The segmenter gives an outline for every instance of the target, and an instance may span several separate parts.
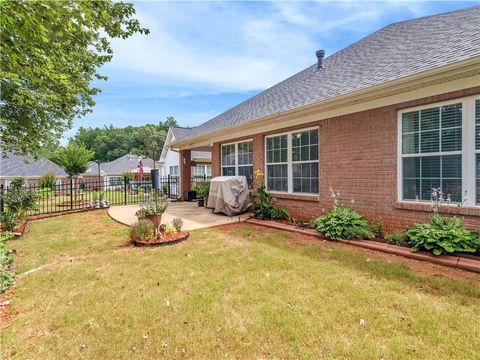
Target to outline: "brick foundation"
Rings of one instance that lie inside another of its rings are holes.
[[[264,136],[278,132],[316,126],[320,126],[319,150],[320,192],[318,196],[291,194],[278,195],[278,205],[288,207],[295,217],[309,219],[321,215],[333,207],[330,198],[329,186],[339,192],[344,203],[350,205],[351,199],[355,199],[355,209],[362,214],[372,223],[384,221],[386,231],[412,226],[416,222],[427,221],[431,214],[430,204],[406,204],[397,202],[397,112],[401,109],[463,97],[480,93],[480,86],[451,93],[421,99],[332,118],[279,131],[258,134],[246,137],[253,140],[253,170],[264,170]],[[480,208],[465,208],[461,210],[465,225],[473,229],[480,228]],[[212,172],[215,177],[221,174],[220,143],[214,143],[212,153]],[[239,138],[226,141],[231,142],[243,139]],[[259,186],[258,179],[253,186]],[[451,213],[455,213],[457,209],[451,209]]]

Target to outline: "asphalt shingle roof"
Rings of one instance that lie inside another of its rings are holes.
[[[42,158],[34,161],[33,157],[16,155],[10,152],[6,153],[0,152],[0,177],[38,177],[50,172],[58,176],[67,176],[64,170],[59,166],[48,159]]]
[[[175,138],[175,140],[179,140],[183,138],[188,137],[192,132],[193,128],[188,128],[171,126],[171,130]]]
[[[104,162],[100,163],[100,170],[105,172],[106,175],[115,174],[121,174],[135,170],[138,166],[141,159],[143,166],[146,167],[153,168],[154,161],[150,158],[142,158],[136,155],[131,154],[127,154],[109,162]],[[98,165],[94,162],[92,162],[89,167],[89,169],[85,175],[97,174],[98,170]]]
[[[480,55],[480,7],[477,7],[395,23],[381,29],[324,59],[324,69],[318,72],[315,64],[191,130],[184,138],[191,138],[211,132],[296,108],[318,102],[411,75]]]
[[[191,128],[177,127],[172,126],[171,129],[172,132],[175,140],[173,141],[178,141],[178,140],[189,137],[189,136],[195,128]],[[191,156],[192,159],[200,160],[205,161],[211,161],[211,152],[207,151],[192,151]]]

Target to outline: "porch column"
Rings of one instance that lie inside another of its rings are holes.
[[[185,193],[190,190],[191,186],[191,150],[181,150],[180,153],[180,199],[183,200],[185,199]]]

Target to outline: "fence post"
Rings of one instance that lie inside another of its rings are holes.
[[[4,186],[2,183],[0,186],[0,212],[4,212],[4,201],[3,197],[4,193]]]
[[[124,204],[127,205],[127,176],[124,176]]]
[[[168,198],[171,198],[170,180],[170,174],[168,174],[167,179],[167,190]]]
[[[73,210],[73,178],[70,178],[70,209]]]

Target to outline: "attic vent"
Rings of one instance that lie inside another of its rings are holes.
[[[316,50],[317,64],[317,70],[319,70],[323,69],[323,61],[325,54],[325,50],[318,50],[317,52]]]

